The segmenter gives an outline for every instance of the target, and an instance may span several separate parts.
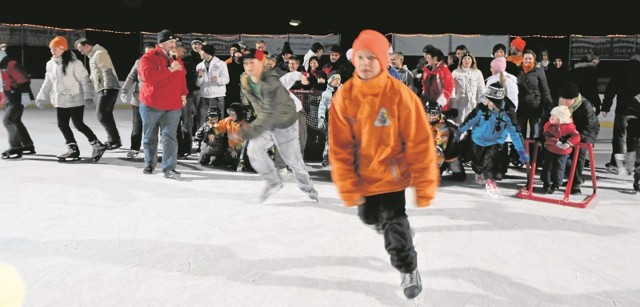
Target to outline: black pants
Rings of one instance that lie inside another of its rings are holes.
[[[613,129],[612,142],[612,152],[610,158],[610,163],[616,166],[616,161],[614,155],[617,154],[624,153],[625,151],[624,147],[625,143],[625,136],[627,129],[627,121],[624,114],[615,114]],[[628,148],[627,151],[631,151]]]
[[[585,182],[582,176],[583,171],[587,154],[587,148],[580,148],[578,158],[576,162],[577,166],[573,175],[574,179],[572,190],[576,190],[580,188],[581,184]],[[569,174],[573,162],[572,159],[574,153],[572,152],[570,155],[571,158],[567,159],[565,171],[566,175],[570,176],[572,174]],[[576,150],[576,148],[573,149]]]
[[[565,169],[569,155],[562,155],[556,154],[544,149],[544,153],[543,168],[541,174],[541,180],[545,186],[551,183],[557,186],[561,185],[564,177]]]
[[[58,127],[61,131],[65,139],[66,144],[77,143],[74,137],[74,135],[69,125],[70,120],[74,123],[75,128],[85,135],[90,142],[94,142],[97,138],[91,129],[83,122],[84,106],[77,106],[79,107],[63,108],[56,108],[57,113],[57,117]]]
[[[365,204],[358,206],[358,215],[363,222],[368,225],[380,225],[384,231],[384,236],[385,248],[390,256],[391,264],[402,273],[409,273],[413,271],[417,268],[417,254],[414,248],[410,230],[411,228],[405,210],[405,190],[393,192],[365,197]]]
[[[22,93],[18,91],[9,92],[5,90],[6,102],[5,113],[3,119],[3,123],[8,133],[10,149],[19,149],[28,146],[33,146],[33,142],[25,126],[22,121],[22,118],[24,107],[21,102]]]
[[[141,147],[142,133],[142,120],[139,111],[139,106],[132,106],[132,128],[131,135],[130,140],[131,138],[131,149],[139,151]]]
[[[100,97],[96,106],[96,115],[98,120],[106,130],[109,142],[116,143],[121,143],[120,137],[113,114],[113,111],[116,103],[119,90],[117,89],[106,89],[101,91]]]
[[[627,152],[636,152],[636,158],[634,166],[635,168],[634,180],[638,180],[640,177],[640,119],[633,118],[628,120],[627,131]]]
[[[473,159],[472,168],[476,174],[483,174],[484,179],[488,179],[495,180],[499,178],[501,174],[497,175],[502,172],[501,161],[501,157],[500,150],[503,144],[496,144],[488,146],[481,146],[474,143],[473,146]]]

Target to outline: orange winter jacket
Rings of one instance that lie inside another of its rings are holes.
[[[424,109],[418,96],[400,81],[390,76],[387,71],[383,71],[379,76],[364,82],[356,75],[343,85],[341,89],[334,95],[329,117],[329,154],[332,179],[341,197],[347,206],[357,205],[362,197],[403,190],[410,186],[414,186],[418,207],[428,207],[435,195],[439,182],[439,171],[436,163],[435,142]]]

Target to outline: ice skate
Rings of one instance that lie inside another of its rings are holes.
[[[93,149],[92,154],[92,158],[94,162],[98,162],[101,158],[105,151],[107,147],[98,140],[97,139],[92,142],[91,143]]]
[[[482,174],[476,174],[475,177],[475,182],[480,185],[484,185],[485,183],[485,182],[484,178]]]
[[[635,170],[633,185],[634,194],[636,194],[640,192],[640,170],[638,169]],[[639,166],[638,168],[640,168]]]
[[[139,150],[132,150],[134,149],[127,151],[127,157],[128,159],[132,159],[136,157],[137,157],[140,152]]]
[[[401,285],[404,294],[407,299],[414,299],[418,297],[422,290],[421,278],[418,270],[417,269],[410,273],[401,273],[402,280]]]
[[[499,190],[495,181],[491,179],[487,179],[485,185],[486,191],[489,195],[493,197],[497,197],[499,193]]]
[[[259,197],[259,202],[261,203],[263,202],[272,195],[276,193],[283,188],[283,184],[282,183],[278,183],[274,185],[266,184],[261,192],[260,196]]]
[[[29,145],[31,146],[25,146],[21,148],[21,151],[23,155],[27,155],[36,154],[35,147],[34,149],[34,145]]]
[[[310,188],[312,189],[307,192],[306,192],[308,197],[313,200],[317,202],[319,201],[318,194],[317,190],[314,188]]]
[[[66,152],[56,156],[60,162],[71,160],[69,161],[76,161],[80,160],[80,153],[78,147],[76,143],[70,143],[68,144],[67,145],[68,151]]]
[[[605,166],[606,171],[614,174],[619,174],[618,168],[615,164],[611,163],[606,163]]]
[[[105,148],[105,150],[113,150],[121,147],[123,145],[119,142],[113,141],[108,141],[103,144],[103,145]]]
[[[245,169],[244,160],[240,160],[237,165],[236,167],[236,171],[238,172],[242,172]]]
[[[8,149],[2,153],[2,159],[14,159],[21,158],[23,154],[21,149]]]

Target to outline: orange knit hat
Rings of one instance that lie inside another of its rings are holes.
[[[64,37],[60,36],[57,36],[50,42],[49,47],[52,48],[59,48],[64,50],[65,51],[69,50],[68,49],[68,45],[67,41]]]
[[[526,45],[526,43],[521,37],[517,36],[512,42],[511,40],[511,45],[515,47],[518,51],[523,52]]]
[[[390,44],[384,35],[374,30],[366,29],[361,32],[355,40],[352,47],[354,56],[357,51],[365,49],[373,53],[381,64],[382,71],[388,68],[389,64],[389,55],[388,53]],[[354,62],[355,57],[351,59],[355,66]]]

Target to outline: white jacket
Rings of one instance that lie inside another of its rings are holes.
[[[226,86],[230,81],[228,70],[226,63],[214,56],[209,64],[207,68],[204,60],[196,66],[196,71],[201,70],[203,71],[202,76],[197,78],[196,85],[200,87],[201,98],[211,98],[226,97]],[[217,81],[212,81],[210,76],[217,76]]]
[[[293,71],[295,72],[289,72],[284,75],[280,77],[280,81],[287,90],[291,90],[290,89],[297,81],[301,81],[302,77],[302,73],[298,71]],[[303,105],[299,98],[289,91],[289,96],[293,99],[296,106],[296,112],[300,112],[303,108]]]
[[[484,100],[485,86],[483,75],[480,70],[474,69],[468,69],[461,67],[451,72],[454,80],[454,93],[450,100],[451,107],[458,109],[458,116],[454,119],[453,119],[456,124],[460,125],[476,106],[480,102]]]
[[[93,88],[87,71],[80,60],[76,60],[69,62],[66,71],[63,75],[61,58],[53,58],[46,63],[46,70],[44,82],[36,98],[36,103],[40,108],[45,103],[50,102],[55,108],[68,108],[82,106],[88,101],[93,101]]]

